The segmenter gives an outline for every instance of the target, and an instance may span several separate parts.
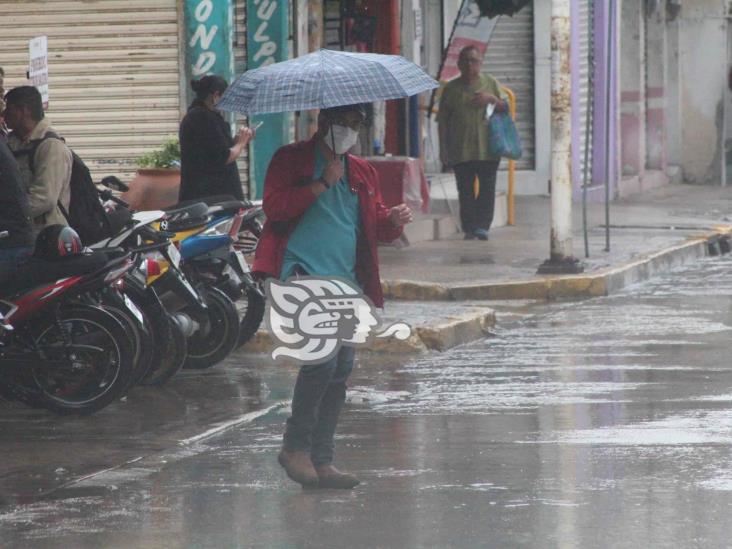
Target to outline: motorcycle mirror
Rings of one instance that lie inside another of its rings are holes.
[[[118,177],[114,176],[107,176],[102,179],[101,182],[102,185],[108,188],[122,192],[126,192],[129,191],[129,186],[122,182]]]

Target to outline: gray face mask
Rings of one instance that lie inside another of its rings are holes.
[[[335,150],[333,151],[337,154],[344,154],[357,144],[359,136],[358,132],[349,127],[333,124],[329,130],[325,137],[325,141],[328,147]]]

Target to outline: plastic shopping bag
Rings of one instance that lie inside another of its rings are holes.
[[[521,140],[513,120],[508,112],[493,112],[488,119],[487,122],[489,129],[489,141],[488,145],[491,156],[500,157],[517,160],[522,157],[522,147]]]

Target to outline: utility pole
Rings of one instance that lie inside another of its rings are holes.
[[[538,268],[538,274],[570,274],[582,272],[584,267],[572,254],[572,184],[571,151],[572,141],[571,128],[571,74],[570,51],[571,38],[570,25],[570,0],[552,0],[551,23],[551,207],[551,237],[550,258]]]

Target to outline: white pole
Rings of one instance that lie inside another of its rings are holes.
[[[572,182],[571,161],[572,131],[571,104],[571,74],[570,51],[571,38],[570,25],[570,0],[552,0],[551,23],[551,185],[551,236],[550,259],[539,267],[539,273],[552,273],[581,272],[582,268],[578,261],[572,257]]]

